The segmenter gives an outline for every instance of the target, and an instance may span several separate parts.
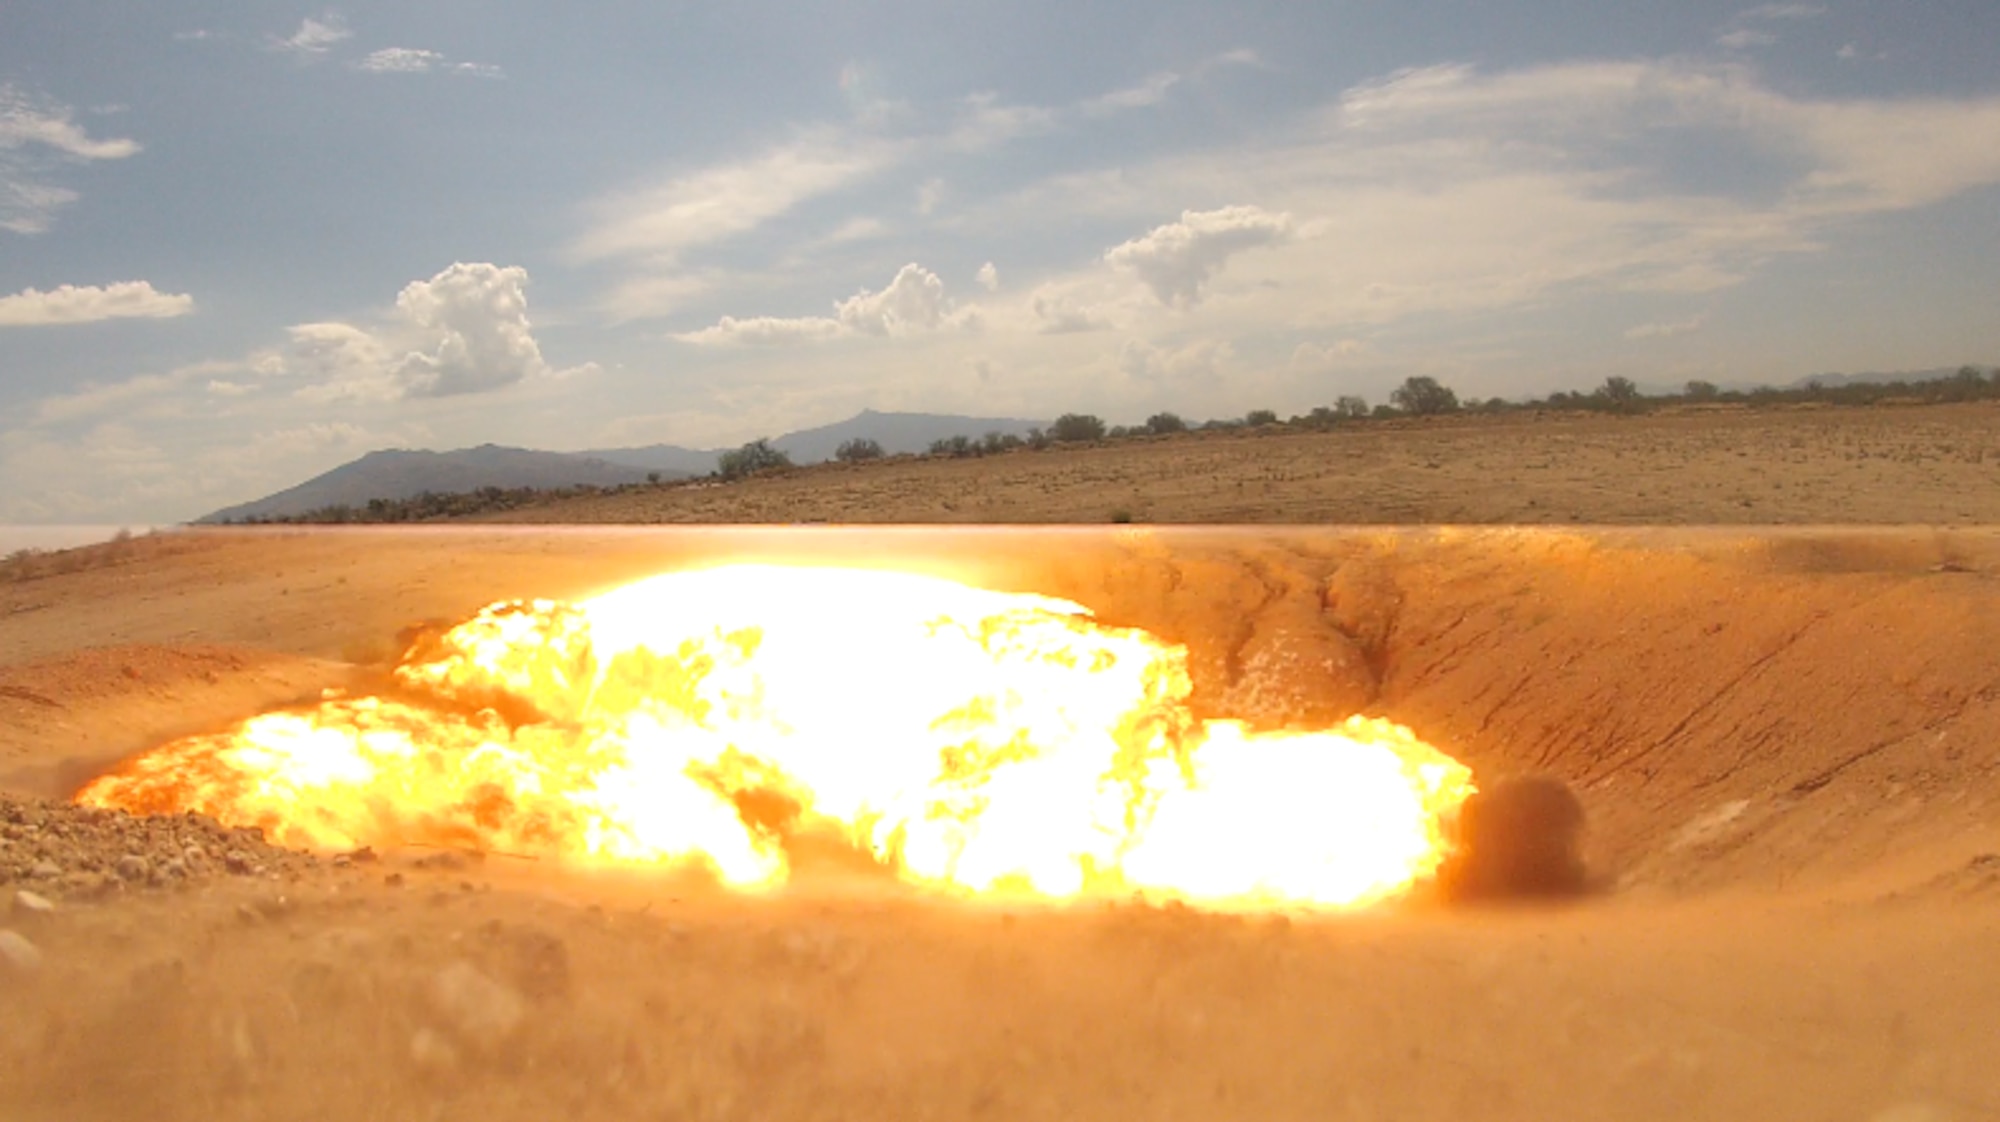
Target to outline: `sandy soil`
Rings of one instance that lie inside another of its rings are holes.
[[[47,810],[36,831],[0,829],[0,870],[54,905],[0,917],[34,956],[0,950],[0,1118],[1023,1118],[1978,1119],[2000,1117],[1992,1024],[2000,978],[2000,530],[1908,526],[1871,529],[1145,529],[1104,527],[1041,531],[514,528],[197,534],[72,572],[0,584],[0,788],[56,796],[109,755],[317,691],[394,655],[397,630],[511,595],[577,596],[701,558],[875,558],[1063,596],[1190,645],[1200,709],[1280,725],[1364,710],[1407,723],[1487,776],[1545,770],[1572,782],[1592,816],[1588,858],[1611,890],[1571,905],[1454,910],[1421,903],[1326,919],[1238,918],[1132,906],[1021,910],[942,903],[831,870],[774,899],[731,899],[692,883],[587,878],[525,862],[420,852],[127,879],[115,872],[130,837]],[[1962,497],[1935,487],[1903,496],[1910,509],[1942,510]],[[30,848],[78,867],[37,878]]]
[[[1378,423],[1320,434],[1275,429],[1118,442],[1088,449],[956,461],[904,460],[855,466],[833,465],[732,486],[676,486],[511,512],[507,520],[599,522],[1092,522],[1364,524],[1441,523],[1563,524],[2000,523],[2000,402],[1956,406],[1683,411],[1636,417],[1554,414]]]

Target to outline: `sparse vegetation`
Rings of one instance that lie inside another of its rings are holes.
[[[750,442],[733,451],[723,453],[718,460],[718,474],[725,480],[740,479],[763,472],[792,467],[792,462],[787,454],[772,446],[768,438],[761,438]]]
[[[1644,409],[1644,400],[1636,384],[1627,377],[1614,376],[1607,379],[1603,385],[1595,392],[1609,411],[1621,413],[1635,413]]]
[[[1426,416],[1452,412],[1460,408],[1456,392],[1428,376],[1410,377],[1391,394],[1391,404],[1409,415]]]
[[[1053,441],[1066,443],[1095,441],[1105,439],[1107,432],[1105,423],[1094,415],[1070,413],[1060,416],[1052,424],[1048,434]]]
[[[1358,395],[1339,395],[1331,406],[1322,405],[1284,421],[1271,409],[1252,410],[1240,419],[1215,419],[1192,425],[1174,412],[1155,412],[1142,424],[1109,426],[1096,415],[1069,413],[1022,436],[994,431],[976,439],[963,434],[932,442],[930,455],[954,458],[974,458],[1020,451],[1044,451],[1057,445],[1183,434],[1219,434],[1251,428],[1287,427],[1303,431],[1326,431],[1350,425],[1456,413],[1498,414],[1569,411],[1634,413],[1667,406],[1760,408],[1787,405],[1859,406],[2000,400],[2000,371],[1966,365],[1947,377],[1914,382],[1853,382],[1831,385],[1816,381],[1791,389],[1724,390],[1711,381],[1690,380],[1679,394],[1648,395],[1628,377],[1610,376],[1592,392],[1557,391],[1544,398],[1514,401],[1498,398],[1460,400],[1455,390],[1426,375],[1409,378],[1391,394],[1391,404],[1372,406]],[[487,515],[580,496],[619,493],[629,488],[580,486],[549,489],[491,487],[459,494],[424,494],[400,500],[373,500],[364,507],[333,506],[290,517],[247,519],[249,523],[421,522]],[[720,456],[715,476],[665,485],[699,486],[739,480],[763,472],[793,466],[788,456],[763,438]],[[834,454],[839,462],[860,463],[887,458],[878,441],[863,438],[847,441]],[[5,563],[19,570],[29,560],[17,555]],[[647,477],[651,486],[663,485],[654,472]]]
[[[884,458],[885,453],[883,447],[878,441],[868,438],[854,438],[841,443],[835,451],[835,460],[847,463],[855,463]]]

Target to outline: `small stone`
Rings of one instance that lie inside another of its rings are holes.
[[[46,916],[54,913],[57,909],[55,904],[43,896],[27,890],[19,890],[14,895],[11,907],[13,914],[20,916]]]
[[[62,868],[52,861],[42,860],[35,863],[30,870],[30,876],[36,879],[50,880],[60,877],[63,872]]]
[[[249,855],[240,850],[233,849],[224,854],[223,862],[226,869],[232,874],[249,875],[261,871]]]
[[[187,865],[182,859],[171,859],[163,864],[159,869],[160,877],[169,880],[177,880],[186,878],[190,873]]]
[[[393,872],[386,875],[383,880],[384,886],[393,887],[399,887],[403,885],[404,881],[403,875],[399,872]]]
[[[411,1059],[418,1067],[435,1071],[449,1070],[457,1065],[459,1058],[457,1051],[442,1035],[428,1028],[421,1028],[412,1036],[410,1048]]]
[[[144,881],[150,876],[151,867],[147,859],[138,855],[128,853],[118,858],[114,865],[114,870],[121,879],[130,882]]]
[[[42,964],[42,955],[39,949],[25,937],[12,930],[0,929],[0,965],[7,973],[22,976],[32,975],[38,971]]]
[[[461,1041],[481,1050],[491,1050],[503,1044],[525,1021],[528,1010],[527,1002],[517,991],[491,978],[469,963],[459,960],[444,968],[433,978],[429,994],[433,1010],[443,1022]]]
[[[92,872],[76,872],[63,877],[62,884],[65,893],[69,898],[93,900],[105,898],[123,888],[123,882],[114,876]]]

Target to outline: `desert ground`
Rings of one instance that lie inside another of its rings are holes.
[[[635,523],[680,522],[1038,523],[1053,522],[1383,524],[1992,524],[2000,521],[2000,402],[1963,405],[1859,408],[1694,408],[1628,417],[1581,413],[1529,413],[1374,422],[1317,434],[1278,427],[1127,440],[1051,454],[1022,452],[981,459],[913,459],[823,467],[726,486],[682,485],[551,504],[502,516],[507,520]]]
[[[2000,955],[2000,411],[1959,408],[1437,425],[1353,434],[1236,436],[1004,458],[824,469],[718,488],[662,488],[527,512],[548,521],[1108,521],[1113,502],[1139,522],[1295,523],[1236,527],[447,526],[194,532],[104,546],[0,579],[0,922],[0,1119],[331,1119],[1007,1119],[1850,1119],[1874,1122],[2000,1119]],[[120,757],[363,679],[396,657],[401,630],[511,597],[577,598],[664,570],[725,559],[893,563],[993,587],[1058,595],[1189,647],[1196,710],[1270,727],[1322,725],[1356,711],[1400,721],[1489,779],[1542,772],[1570,783],[1590,816],[1586,857],[1601,890],[1580,899],[1446,907],[1423,895],[1349,914],[1235,916],[1123,902],[1038,907],[942,899],[834,866],[771,897],[737,896],[686,878],[589,875],[501,855],[415,849],[362,856],[290,853],[197,819],[138,819],[65,807],[61,798]]]

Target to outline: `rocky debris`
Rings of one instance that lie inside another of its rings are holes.
[[[0,975],[29,976],[38,972],[42,964],[42,952],[27,938],[12,930],[0,929]]]
[[[135,816],[119,811],[0,794],[0,886],[29,886],[45,900],[89,899],[126,891],[163,889],[218,876],[296,875],[319,863],[312,855],[268,845],[259,830],[226,827],[209,817],[192,814]]]

